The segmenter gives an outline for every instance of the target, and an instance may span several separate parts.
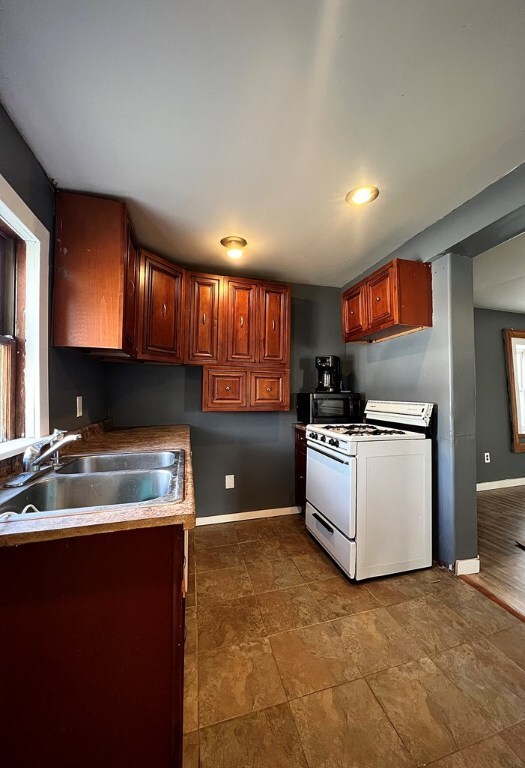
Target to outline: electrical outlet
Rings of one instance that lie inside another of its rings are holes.
[[[225,475],[225,488],[228,489],[233,489],[234,487],[234,475]]]
[[[76,404],[77,414],[76,412],[77,417],[81,417],[83,414],[83,397],[81,396],[77,396],[76,400]]]
[[[490,463],[491,461],[491,457],[489,452],[485,452],[484,457],[485,464],[486,463]]]

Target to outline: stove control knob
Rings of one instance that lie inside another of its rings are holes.
[[[317,434],[313,432],[312,431],[309,435],[310,438],[314,440],[317,440],[318,438]]]
[[[326,442],[326,437],[325,435],[321,435],[320,439],[322,442]]]
[[[329,440],[329,445],[336,447],[339,447],[339,440],[333,438]]]

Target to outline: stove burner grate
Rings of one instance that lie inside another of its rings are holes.
[[[406,433],[402,430],[387,428],[382,428],[375,425],[360,424],[352,425],[336,425],[326,425],[324,428],[341,435],[370,435],[374,436],[381,435],[399,434],[401,435]]]

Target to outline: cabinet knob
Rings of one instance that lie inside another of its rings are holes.
[[[272,320],[272,330],[276,331],[275,330],[276,326],[275,320]]]
[[[167,305],[164,303],[162,306],[162,315],[165,316],[166,314],[167,309]]]
[[[354,315],[354,311],[352,309],[350,312],[350,315]]]
[[[202,324],[205,325],[206,321],[206,313],[203,313],[202,320]]]
[[[244,319],[242,315],[240,318],[240,327],[243,328],[244,324]]]
[[[225,391],[229,392],[230,390],[231,392],[231,388],[230,386],[226,386],[225,389]]]
[[[381,297],[377,296],[376,298],[376,302],[377,302],[381,301]]]
[[[129,292],[130,296],[133,296],[135,292],[135,285],[134,281],[129,281]]]
[[[268,393],[272,391],[271,387],[267,387],[266,390]]]

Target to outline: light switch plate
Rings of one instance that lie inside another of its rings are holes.
[[[235,487],[234,484],[234,475],[225,475],[225,488],[228,489],[232,489]]]
[[[77,396],[76,401],[77,413],[77,417],[81,417],[83,414],[83,397],[81,396]]]

